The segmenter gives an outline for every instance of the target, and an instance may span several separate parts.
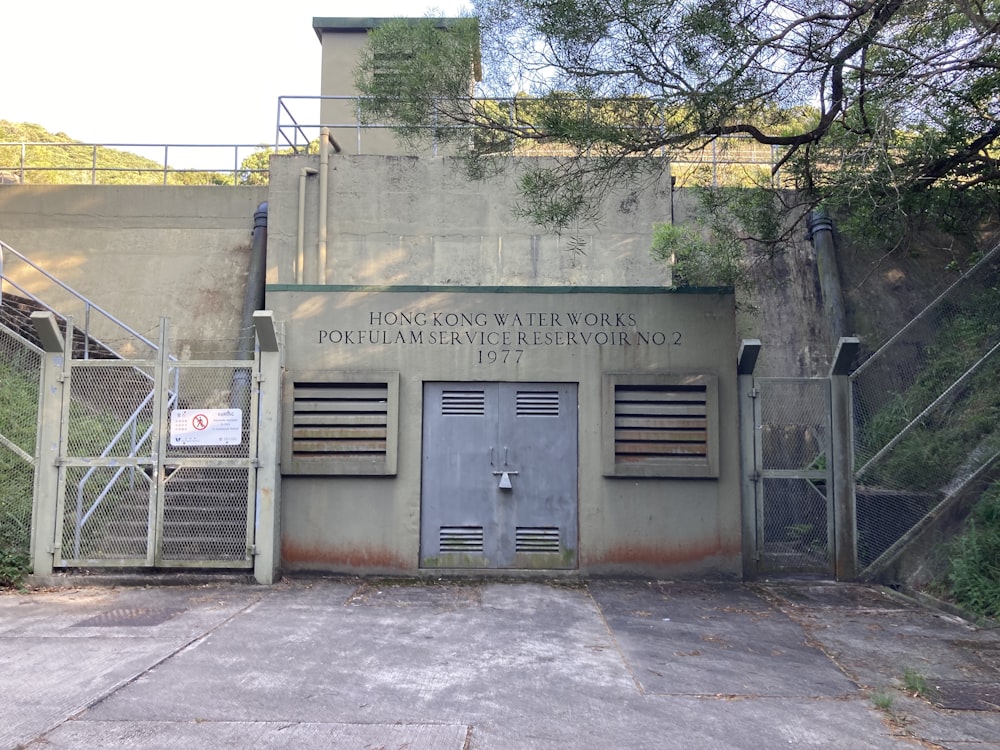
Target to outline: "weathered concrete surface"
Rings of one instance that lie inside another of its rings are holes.
[[[670,266],[652,257],[650,250],[654,223],[671,223],[672,207],[669,180],[624,186],[605,197],[599,223],[583,222],[557,235],[518,215],[518,176],[539,160],[519,159],[510,173],[475,182],[464,176],[461,159],[340,154],[330,159],[326,256],[319,257],[319,178],[310,176],[303,184],[304,200],[302,279],[305,284],[364,285],[557,286],[670,286]],[[270,160],[268,247],[268,284],[296,284],[298,261],[300,178],[303,169],[319,169],[318,156],[282,156]]]
[[[175,354],[193,358],[227,355],[235,352],[250,256],[254,211],[267,197],[267,187],[171,186],[7,185],[0,188],[0,239],[155,343],[160,317],[171,318]],[[80,304],[9,254],[5,259],[4,273],[82,326],[87,315]],[[97,328],[94,335],[119,349],[118,332]],[[125,356],[142,356],[147,353],[124,351]],[[90,324],[101,326],[95,314]]]
[[[434,413],[433,401],[423,400],[425,382],[578,382],[579,575],[644,575],[666,577],[741,578],[741,542],[735,350],[717,343],[734,339],[732,295],[583,289],[551,294],[542,287],[493,295],[456,291],[341,291],[292,287],[286,291],[268,291],[268,306],[286,326],[286,384],[305,378],[336,379],[338,370],[366,373],[376,382],[386,372],[399,373],[398,426],[394,431],[398,460],[394,477],[350,476],[310,476],[295,468],[291,446],[295,417],[291,395],[285,397],[282,471],[282,549],[284,570],[370,575],[419,574],[421,527],[435,498],[422,487],[421,477],[434,465],[424,441],[424,421]],[[692,481],[687,474],[659,467],[647,477],[615,476],[611,373],[708,375],[718,379],[718,399],[708,395],[707,436],[718,445],[717,477]],[[492,364],[479,364],[491,347],[468,342],[470,336],[509,336],[507,354]],[[385,312],[423,315],[424,325],[375,323]],[[378,335],[404,336],[408,344],[378,343]],[[361,344],[359,328],[377,342]],[[458,343],[436,344],[447,333]],[[559,333],[563,344],[544,342]],[[478,516],[470,506],[465,524]]]
[[[770,748],[789,745],[828,748],[901,748],[905,747],[1000,748],[1000,711],[949,711],[901,692],[904,669],[920,670],[932,686],[940,675],[961,674],[983,686],[1000,682],[997,660],[1000,635],[887,596],[882,590],[845,585],[675,584],[656,580],[596,581],[586,584],[291,580],[271,588],[218,586],[54,591],[0,596],[0,685],[7,699],[0,707],[0,747],[76,748],[245,747],[366,747],[474,750],[490,748]],[[884,692],[892,703],[886,711],[875,708],[874,692]]]

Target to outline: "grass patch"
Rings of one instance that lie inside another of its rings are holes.
[[[885,692],[876,692],[871,697],[873,704],[879,709],[887,712],[891,710],[894,701],[894,697],[891,693]]]
[[[903,678],[903,685],[906,692],[915,697],[927,698],[931,692],[924,675],[911,668],[905,668]]]

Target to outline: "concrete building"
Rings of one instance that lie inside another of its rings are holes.
[[[282,560],[286,569],[395,573],[532,569],[601,573],[741,576],[741,539],[734,305],[729,291],[672,289],[668,268],[649,255],[653,225],[672,220],[670,189],[631,191],[627,186],[606,201],[599,229],[584,228],[575,236],[547,234],[515,216],[516,176],[480,183],[469,182],[451,158],[361,153],[346,147],[324,166],[316,156],[273,160],[270,184],[266,305],[285,326],[285,388],[282,436]],[[323,45],[323,93],[352,91],[353,61],[374,19],[322,19],[313,21]],[[324,101],[324,123],[342,123],[341,100]]]
[[[740,578],[746,571],[746,511],[741,502],[736,316],[732,291],[673,289],[669,268],[649,255],[654,224],[673,221],[671,187],[620,190],[606,199],[600,224],[551,235],[518,217],[516,174],[481,182],[468,181],[451,156],[409,155],[365,136],[363,148],[273,158],[267,188],[148,188],[3,186],[0,191],[4,241],[51,262],[57,273],[110,308],[143,331],[155,328],[158,316],[169,315],[182,358],[197,359],[211,354],[198,337],[237,339],[243,286],[254,206],[267,201],[265,309],[272,311],[283,353],[281,412],[256,439],[281,459],[275,492],[280,548],[269,551],[275,569],[343,574],[439,575],[543,570],[555,575],[633,574]],[[351,95],[351,61],[373,20],[321,18],[313,22],[323,46],[323,94]],[[57,529],[55,548],[42,552],[56,566],[165,563],[144,546],[143,557],[71,558]],[[158,275],[138,286],[109,289],[106,269],[156,258]],[[268,542],[254,536],[255,499],[251,465],[246,545],[230,545],[248,565]],[[153,480],[166,493],[186,453],[132,461],[162,470]],[[150,540],[164,529],[163,511],[150,511]],[[340,124],[340,113],[324,110],[324,121]]]

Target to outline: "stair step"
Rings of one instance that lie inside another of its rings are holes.
[[[0,321],[23,337],[36,345],[41,345],[30,317],[33,312],[46,311],[45,307],[30,299],[5,292],[0,300]],[[86,355],[90,359],[119,359],[118,355],[86,334],[81,329],[74,329],[73,344],[74,358],[82,358]],[[60,330],[65,332],[63,321],[59,321]]]

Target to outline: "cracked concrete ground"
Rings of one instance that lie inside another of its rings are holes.
[[[447,750],[579,748],[891,748],[918,747],[1000,749],[1000,631],[979,628],[870,586],[799,582],[740,584],[597,579],[585,583],[291,579],[272,587],[213,584],[195,586],[88,588],[0,594],[0,748],[288,748],[394,748]]]

